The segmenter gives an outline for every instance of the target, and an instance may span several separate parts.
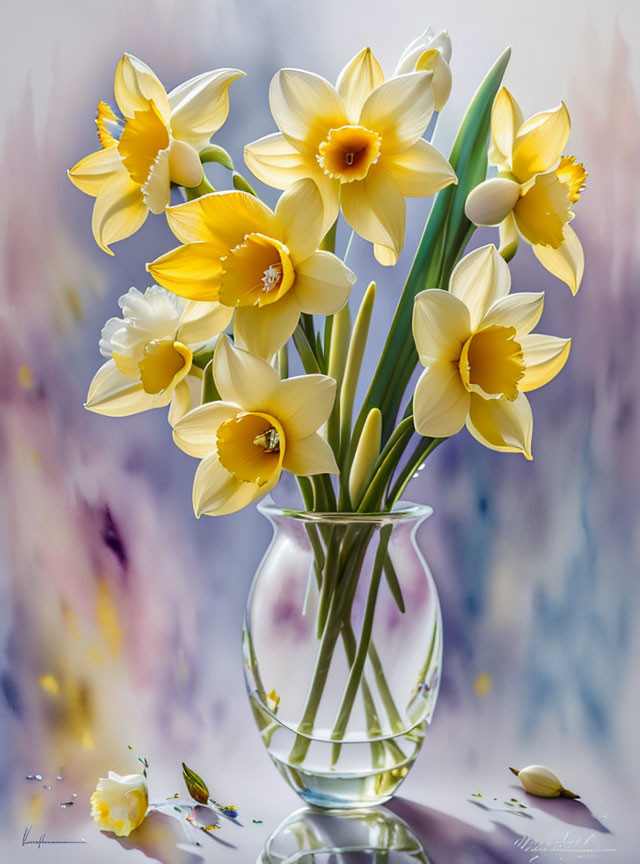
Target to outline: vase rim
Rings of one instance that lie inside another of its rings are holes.
[[[296,508],[281,507],[274,502],[271,496],[267,496],[258,503],[258,509],[265,517],[284,517],[306,522],[319,523],[347,524],[358,523],[393,524],[418,520],[423,521],[433,514],[433,508],[428,505],[414,503],[407,501],[399,501],[391,511],[370,512],[366,513],[342,512],[311,512]]]

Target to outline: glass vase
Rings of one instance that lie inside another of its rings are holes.
[[[246,682],[255,720],[268,753],[285,780],[310,805],[334,809],[371,807],[389,800],[412,768],[430,723],[438,693],[442,653],[442,629],[439,602],[433,579],[416,543],[416,529],[432,512],[430,507],[401,503],[392,513],[366,514],[312,513],[282,509],[267,500],[259,506],[274,528],[273,539],[257,570],[249,595],[243,635]]]

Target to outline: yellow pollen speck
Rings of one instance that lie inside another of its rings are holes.
[[[477,676],[474,682],[474,689],[476,693],[481,696],[485,695],[492,689],[492,679],[489,673],[483,672]]]
[[[17,376],[19,385],[25,390],[28,390],[32,388],[34,383],[34,377],[31,368],[26,364],[22,364],[18,370]]]
[[[39,684],[43,690],[53,696],[57,696],[59,693],[59,684],[56,678],[50,674],[39,676]]]

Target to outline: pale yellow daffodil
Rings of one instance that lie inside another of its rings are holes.
[[[272,80],[269,93],[271,111],[280,132],[255,141],[245,148],[245,160],[251,171],[262,181],[276,188],[285,189],[301,178],[312,178],[320,189],[324,204],[324,231],[333,224],[341,207],[346,220],[359,235],[373,243],[376,260],[385,265],[395,264],[404,244],[406,212],[404,197],[428,197],[457,180],[455,173],[445,158],[434,146],[422,139],[434,110],[432,72],[421,71],[404,74],[386,81],[379,63],[368,47],[357,54],[342,70],[335,88],[321,76],[295,69],[282,69]]]
[[[441,111],[448,99],[451,91],[452,81],[450,66],[452,51],[451,40],[447,30],[443,30],[436,35],[431,27],[410,43],[402,54],[394,73],[395,76],[415,71],[429,71],[433,73],[432,84],[434,92],[434,107],[436,111]]]
[[[174,439],[177,445],[189,455],[202,459],[194,478],[193,503],[196,515],[222,515],[238,511],[274,488],[283,469],[297,475],[311,475],[321,473],[337,473],[338,469],[331,447],[316,431],[327,421],[334,402],[336,385],[334,380],[324,375],[307,375],[281,380],[272,366],[264,360],[230,344],[228,337],[222,336],[217,343],[213,364],[214,380],[222,401],[208,403],[193,409],[174,425]]]
[[[193,299],[218,301],[231,311],[235,309],[234,334],[237,344],[269,360],[294,332],[301,313],[328,315],[337,312],[348,299],[356,275],[331,252],[318,250],[323,234],[323,204],[317,187],[309,178],[297,182],[281,195],[274,212],[255,196],[241,191],[213,193],[166,210],[168,222],[173,232],[184,245],[162,256],[147,266],[154,279],[176,294]]]
[[[490,162],[498,167],[498,177],[479,184],[468,196],[465,208],[466,216],[476,225],[500,225],[501,249],[508,259],[515,253],[519,235],[530,243],[536,256],[547,270],[566,283],[575,295],[580,285],[584,268],[584,254],[579,239],[569,224],[574,216],[572,208],[579,198],[587,176],[584,166],[573,157],[561,156],[570,135],[570,117],[564,102],[555,109],[536,114],[524,123],[518,104],[506,88],[501,88],[494,102],[491,121]]]
[[[102,149],[87,156],[68,172],[72,182],[82,191],[96,198],[92,221],[93,234],[100,248],[112,255],[110,244],[130,236],[142,226],[149,212],[160,213],[169,205],[171,184],[194,188],[202,182],[203,172],[199,154],[208,146],[211,137],[225,122],[229,111],[228,89],[230,84],[245,73],[234,69],[221,69],[196,76],[167,93],[158,78],[145,63],[126,53],[120,61],[115,73],[114,94],[122,119],[104,101],[99,104],[97,120],[98,134]]]
[[[120,837],[126,837],[143,822],[149,807],[147,780],[142,773],[122,776],[110,771],[107,778],[100,778],[95,790],[91,796],[91,816],[101,829],[111,831]]]
[[[123,317],[110,318],[103,328],[99,347],[102,354],[109,358],[95,375],[90,387],[85,407],[96,413],[111,416],[126,416],[170,404],[169,419],[174,422],[200,401],[199,397],[202,386],[202,371],[193,364],[193,348],[221,332],[230,323],[231,311],[220,304],[189,301],[177,297],[155,284],[143,293],[132,287],[119,301]]]
[[[533,422],[530,404],[525,393],[543,386],[561,370],[569,354],[571,340],[531,333],[542,315],[544,293],[509,293],[511,282],[509,268],[494,246],[490,245],[473,251],[462,259],[452,273],[449,291],[430,289],[416,295],[413,317],[413,333],[420,361],[425,368],[416,386],[413,403],[415,428],[419,434],[435,438],[455,435],[464,425],[479,442],[493,450],[522,453],[530,460]]]

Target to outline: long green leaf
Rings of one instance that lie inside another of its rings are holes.
[[[383,414],[383,441],[391,434],[404,392],[417,362],[417,356],[411,333],[412,316],[415,295],[427,288],[447,288],[450,273],[462,254],[474,228],[464,214],[464,206],[468,193],[485,179],[487,167],[487,146],[490,129],[491,109],[511,54],[508,48],[496,62],[479,88],[464,118],[449,159],[458,177],[458,185],[446,187],[438,193],[431,211],[413,264],[400,300],[374,377],[357,422],[352,440],[357,441],[364,421],[372,407],[379,407]]]

